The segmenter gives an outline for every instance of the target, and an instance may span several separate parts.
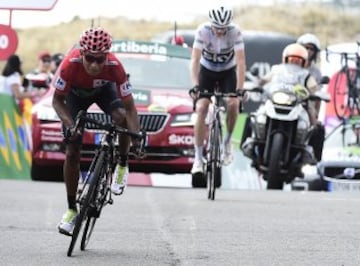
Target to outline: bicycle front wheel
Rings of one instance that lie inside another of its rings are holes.
[[[107,185],[109,175],[112,175],[112,171],[107,173],[105,172],[100,173],[100,181],[97,186],[94,194],[94,198],[92,201],[92,205],[87,214],[86,221],[82,236],[80,248],[83,252],[85,249],[89,242],[96,222],[99,217],[106,200],[109,191],[108,190],[108,183]],[[105,167],[101,168],[104,172],[105,168]]]
[[[77,218],[73,232],[67,255],[71,256],[74,247],[78,237],[83,222],[87,216],[93,200],[94,200],[94,196],[96,188],[102,172],[103,172],[104,160],[106,155],[104,150],[99,155],[99,156],[94,158],[96,161],[93,173],[92,172],[92,177],[88,179],[85,185],[85,190],[80,196],[79,203],[80,201],[80,212]]]
[[[85,250],[85,249],[89,242],[94,228],[95,226],[96,220],[97,222],[97,217],[91,216],[88,215],[86,220],[85,227],[84,229],[82,238],[80,248],[82,251]]]
[[[215,193],[217,185],[218,185],[221,171],[221,154],[220,147],[222,139],[221,134],[220,120],[215,120],[213,124],[211,129],[209,142],[210,144],[209,154],[207,169],[207,181],[208,199],[215,200]]]

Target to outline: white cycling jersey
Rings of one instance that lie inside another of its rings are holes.
[[[209,70],[218,72],[227,70],[235,66],[236,64],[234,56],[235,51],[244,49],[244,42],[242,34],[239,27],[232,23],[228,26],[226,33],[223,36],[219,37],[216,36],[211,29],[211,22],[207,22],[200,25],[197,29],[194,40],[193,47],[202,50],[202,55],[199,63]]]

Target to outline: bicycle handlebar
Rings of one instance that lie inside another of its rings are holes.
[[[81,129],[81,132],[85,127],[85,123],[88,122],[92,123],[98,126],[99,128],[104,130],[108,132],[115,132],[118,134],[125,134],[129,136],[140,140],[140,146],[138,151],[136,152],[131,152],[134,156],[140,158],[144,158],[145,156],[144,151],[146,139],[146,131],[144,130],[139,131],[141,132],[134,132],[122,127],[109,123],[90,118],[86,116],[87,112],[83,110],[80,110],[77,115],[75,119],[74,133]]]
[[[196,100],[201,96],[210,97],[214,96],[217,97],[223,98],[230,97],[242,97],[244,96],[246,92],[252,92],[263,93],[263,91],[264,91],[262,87],[254,87],[256,88],[247,89],[245,88],[241,90],[239,90],[235,92],[221,92],[217,91],[211,92],[198,92],[198,96],[197,98],[193,100],[193,110],[195,111]]]
[[[146,132],[145,131],[135,132],[129,130],[125,128],[115,125],[111,123],[108,123],[91,118],[86,116],[86,111],[81,110],[77,115],[75,121],[75,129],[77,129],[81,127],[85,127],[84,124],[85,122],[89,122],[94,124],[98,126],[99,128],[104,130],[107,131],[115,131],[116,133],[129,135],[129,136],[140,139],[145,138],[146,134]]]

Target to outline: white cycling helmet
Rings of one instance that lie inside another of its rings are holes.
[[[318,38],[313,34],[309,33],[307,33],[302,35],[297,39],[297,43],[304,45],[307,44],[311,44],[316,47],[317,51],[320,51],[321,49],[320,42]]]
[[[232,22],[233,18],[233,12],[231,8],[223,6],[218,7],[214,8],[213,8],[209,10],[209,18],[211,23],[215,26],[220,28],[224,28],[226,27]]]

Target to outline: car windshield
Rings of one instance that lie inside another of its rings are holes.
[[[333,148],[360,147],[360,130],[357,135],[350,125],[346,125],[348,126],[340,126],[333,131],[335,132],[330,133],[324,144],[324,149],[327,148]]]
[[[130,75],[129,79],[133,87],[143,87],[165,89],[180,89],[187,90],[191,88],[190,71],[190,59],[182,58],[169,57],[161,55],[146,55],[148,56],[132,54],[120,54],[118,56],[126,71]]]

